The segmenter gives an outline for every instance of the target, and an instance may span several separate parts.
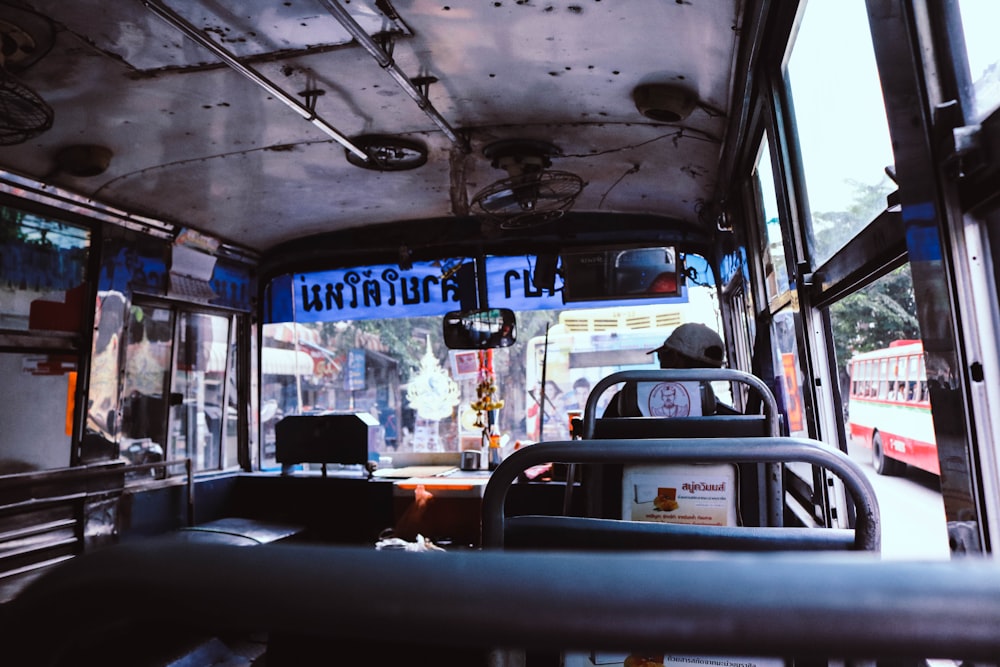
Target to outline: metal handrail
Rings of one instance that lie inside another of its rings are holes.
[[[424,554],[329,545],[274,545],[267,548],[153,541],[108,548],[73,560],[43,575],[11,603],[0,631],[6,665],[53,665],[102,639],[109,655],[136,647],[119,641],[127,620],[145,627],[222,629],[290,633],[328,659],[337,652],[338,641],[370,642],[372,647],[384,645],[388,628],[395,646],[504,647],[546,650],[669,651],[681,654],[744,656],[824,656],[834,658],[950,658],[993,662],[1000,653],[1000,568],[995,561],[883,561],[865,553],[691,554],[686,552],[621,554],[461,551]]]
[[[561,463],[613,464],[626,463],[740,463],[759,462],[768,463],[801,462],[817,465],[827,469],[839,476],[857,505],[857,521],[855,529],[855,543],[860,550],[879,551],[881,542],[881,531],[879,507],[874,489],[860,467],[843,453],[819,441],[803,438],[781,437],[777,438],[750,437],[746,438],[642,439],[607,440],[603,439],[540,443],[516,450],[494,470],[484,492],[482,511],[482,535],[484,548],[503,548],[505,519],[504,504],[508,489],[521,472],[535,465],[552,462]]]
[[[457,132],[431,103],[426,96],[400,68],[389,53],[383,48],[362,28],[348,11],[336,0],[319,0],[327,10],[342,26],[375,60],[396,82],[400,87],[434,123],[450,141],[466,153],[470,152],[468,141],[461,137]]]
[[[187,519],[188,525],[194,525],[194,498],[193,465],[191,458],[184,458],[146,463],[132,464],[119,460],[109,461],[80,466],[12,474],[2,476],[4,490],[40,484],[49,485],[60,482],[78,482],[110,477],[122,477],[129,473],[161,469],[166,470],[172,467],[183,465],[186,485]],[[31,498],[0,504],[0,512],[29,509],[86,498],[88,494],[105,493],[124,490],[128,485],[126,480],[121,487],[75,492],[70,494],[60,493],[61,489],[57,489],[48,495],[38,494]]]
[[[721,381],[739,382],[748,385],[762,397],[765,417],[768,421],[769,435],[776,437],[780,435],[779,413],[776,401],[769,387],[759,378],[751,374],[734,369],[716,368],[701,368],[697,369],[655,369],[622,371],[611,374],[601,379],[593,388],[587,399],[583,419],[583,439],[593,438],[596,419],[596,409],[599,398],[609,387],[625,382],[665,382],[698,381],[708,382]]]
[[[203,32],[159,0],[140,0],[149,9],[166,22],[183,33],[190,39],[211,52],[232,69],[250,80],[290,108],[322,131],[347,150],[366,163],[369,159],[368,154],[313,110],[282,89],[252,67],[244,64],[232,53],[206,36]]]
[[[57,479],[62,480],[87,480],[110,476],[121,475],[127,465],[122,459],[70,467],[15,473],[0,476],[5,490],[17,487],[47,482]]]

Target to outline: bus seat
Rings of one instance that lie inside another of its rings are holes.
[[[609,543],[633,538],[646,548],[691,548],[692,543],[741,550],[790,550],[819,546],[804,528],[767,527],[763,528],[707,526],[679,527],[672,524],[653,524],[661,527],[632,526],[632,522],[612,521],[596,518],[550,517],[529,519],[505,516],[505,501],[508,489],[523,470],[544,462],[575,464],[756,463],[802,462],[826,468],[839,477],[857,506],[857,518],[850,549],[879,552],[881,542],[879,508],[873,487],[858,465],[841,452],[818,441],[801,438],[758,438],[580,440],[536,444],[516,451],[504,460],[493,473],[483,494],[483,548],[505,548],[509,526],[514,526],[520,540],[540,525],[548,529],[548,541],[561,539],[580,548],[608,548]],[[846,547],[843,536],[833,529],[817,529],[831,534],[820,548],[839,549]],[[692,541],[683,539],[685,533]]]
[[[701,417],[674,417],[668,418],[646,417],[627,417],[599,418],[595,420],[592,437],[599,439],[643,438],[659,438],[676,437],[693,438],[716,437],[766,437],[772,435],[770,423],[765,415],[716,415]]]
[[[770,436],[772,430],[766,415],[716,415],[703,417],[676,417],[672,418],[630,417],[598,418],[594,421],[593,439],[699,438],[749,438]],[[769,515],[768,497],[774,496],[771,507],[781,495],[777,489],[767,492],[766,464],[743,463],[735,464],[740,480],[738,487],[740,515],[744,525],[779,525],[777,509]],[[587,504],[589,515],[606,517],[620,513],[615,499],[621,498],[621,486],[622,466],[591,467],[584,468],[584,480],[588,489]]]
[[[296,634],[309,637],[316,650],[309,664],[337,663],[339,641],[362,641],[381,656],[407,643],[447,647],[486,647],[499,645],[537,650],[618,650],[637,645],[685,655],[708,651],[718,654],[792,656],[847,659],[938,658],[992,662],[1000,652],[1000,567],[984,558],[959,562],[883,561],[864,553],[661,554],[465,551],[425,555],[340,546],[286,545],[269,549],[245,549],[212,544],[137,544],[104,549],[53,569],[0,612],[5,665],[80,665],[82,652],[106,649],[100,664],[138,664],[156,645],[146,645],[146,654],[122,652],[123,633],[137,626],[157,628],[161,638],[179,628]]]
[[[744,551],[758,552],[773,551],[842,551],[857,550],[854,531],[847,529],[806,528],[782,529],[751,527],[709,526],[539,515],[510,516],[505,521],[504,547],[509,550],[538,549],[546,550],[655,551],[683,550]]]
[[[181,541],[208,542],[247,546],[265,544],[291,539],[303,532],[305,527],[297,525],[262,521],[237,517],[227,517],[212,521],[182,528],[174,534],[174,538]]]
[[[675,438],[749,438],[781,435],[780,418],[775,398],[769,387],[756,376],[742,371],[722,368],[699,368],[695,369],[653,369],[622,371],[610,374],[596,384],[588,397],[580,430],[582,439]],[[601,397],[607,390],[619,384],[638,386],[661,383],[724,382],[746,387],[750,396],[757,399],[762,408],[761,414],[732,414],[722,413],[681,417],[655,417],[649,416],[597,418],[597,407]],[[783,495],[780,466],[755,463],[735,464],[739,477],[739,513],[743,524],[755,526],[780,526],[783,522]],[[588,492],[586,504],[588,516],[611,518],[618,515],[620,511],[615,499],[621,497],[620,466],[602,467],[590,466],[584,469],[584,478]],[[565,507],[571,507],[572,485],[567,485]]]
[[[745,385],[761,398],[764,422],[768,431],[764,433],[746,433],[748,435],[780,436],[780,424],[777,403],[769,387],[757,377],[742,371],[720,368],[698,369],[658,369],[623,371],[613,373],[600,380],[593,388],[588,397],[584,412],[581,435],[583,439],[598,437],[595,431],[597,416],[597,406],[601,397],[609,388],[622,383],[661,382],[714,382],[725,381]],[[696,428],[705,429],[696,437],[715,437],[714,427],[725,429],[728,417],[742,416],[717,414],[698,417],[627,417],[613,418],[624,421],[639,420],[650,428],[651,421],[664,421],[671,424],[678,420],[692,421],[702,424]],[[602,424],[602,428],[614,428],[609,424]]]

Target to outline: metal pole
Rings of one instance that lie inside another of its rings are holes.
[[[468,142],[457,134],[457,133],[433,106],[427,98],[402,71],[388,53],[376,43],[341,5],[337,0],[320,0],[321,4],[332,14],[360,45],[374,57],[377,63],[391,75],[401,87],[417,104],[451,141],[462,148],[464,152],[469,152]]]
[[[144,5],[165,21],[182,32],[197,43],[210,51],[226,64],[258,85],[284,103],[359,158],[367,162],[369,158],[368,154],[301,102],[252,68],[241,63],[236,56],[206,36],[195,26],[158,0],[142,0]]]

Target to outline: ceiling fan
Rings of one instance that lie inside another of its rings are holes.
[[[582,190],[585,182],[577,175],[566,171],[550,170],[552,156],[560,154],[558,147],[544,141],[517,139],[494,142],[484,149],[484,155],[490,159],[493,167],[503,169],[508,173],[508,177],[495,181],[478,192],[472,199],[472,206],[485,216],[497,222],[502,229],[515,229],[536,226],[558,219],[568,210]]]
[[[0,16],[0,145],[13,145],[25,142],[51,128],[54,117],[53,109],[33,90],[21,82],[9,70],[15,68],[23,69],[34,62],[47,51],[28,30]],[[5,13],[12,11],[28,14],[12,8],[5,8]]]

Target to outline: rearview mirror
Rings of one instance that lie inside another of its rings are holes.
[[[516,325],[515,316],[512,310],[499,308],[469,311],[453,311],[446,314],[443,321],[444,344],[450,349],[487,349],[510,346],[516,341]]]

